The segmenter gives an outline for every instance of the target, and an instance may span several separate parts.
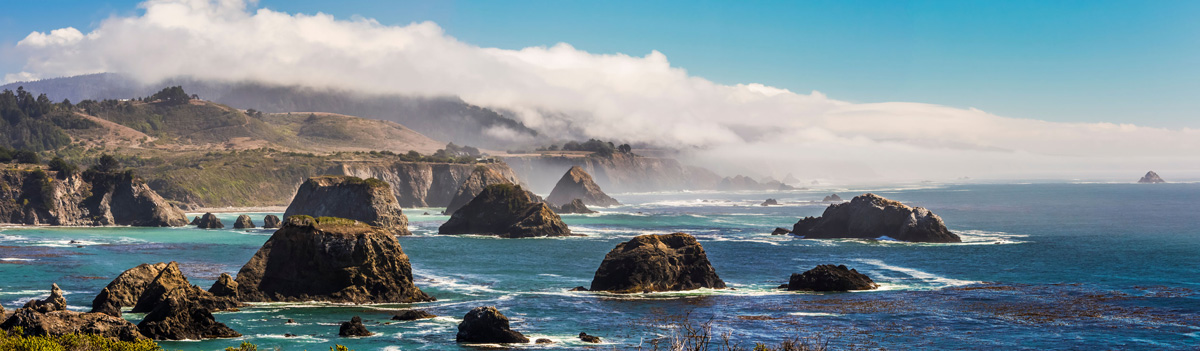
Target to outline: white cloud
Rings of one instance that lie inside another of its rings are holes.
[[[671,66],[666,56],[656,51],[642,56],[588,53],[566,44],[510,50],[484,48],[458,41],[432,22],[390,27],[366,18],[339,19],[323,14],[288,14],[265,9],[253,9],[241,0],[153,0],[142,3],[142,16],[109,18],[87,35],[72,28],[28,35],[15,49],[27,62],[22,72],[5,75],[8,80],[120,71],[147,82],[179,76],[236,81],[250,79],[273,83],[423,95],[458,95],[470,103],[512,110],[529,125],[551,134],[571,129],[592,137],[700,150],[695,159],[727,172],[773,174],[792,172],[811,177],[952,178],[960,176],[1043,177],[1136,176],[1150,168],[1195,173],[1200,143],[1196,130],[1172,130],[1102,123],[1062,123],[1002,117],[977,110],[903,102],[856,104],[832,99],[818,92],[802,94],[759,84],[720,85]]]

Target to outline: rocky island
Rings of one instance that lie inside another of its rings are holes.
[[[482,166],[476,166],[469,176],[465,179],[456,192],[445,210],[445,214],[451,215],[459,209],[467,204],[488,186],[495,184],[513,184],[513,182],[496,171],[490,168]]]
[[[618,201],[604,193],[588,173],[578,166],[572,166],[557,183],[554,188],[546,199],[547,202],[554,206],[562,206],[570,203],[575,199],[580,199],[585,204],[591,206],[607,207],[621,205]]]
[[[1143,177],[1139,179],[1137,183],[1145,184],[1162,183],[1166,183],[1157,173],[1153,171],[1148,171]]]
[[[821,217],[808,217],[800,220],[793,227],[792,234],[812,239],[855,238],[862,239],[874,239],[884,237],[902,241],[947,243],[961,242],[961,238],[947,229],[939,216],[922,207],[913,208],[896,201],[891,200],[870,193],[854,197],[850,202],[832,204],[826,209]]]
[[[703,248],[693,236],[683,233],[675,233],[663,235],[642,235],[620,244],[607,254],[594,275],[590,290],[623,293],[639,293],[644,292],[689,290],[703,288],[726,288],[725,283],[720,279],[709,261]]]
[[[402,212],[399,204],[388,183],[374,178],[366,179],[350,176],[321,176],[310,178],[301,185],[290,205],[286,209],[284,219],[296,215],[306,215],[316,217],[334,217],[355,220],[381,229],[394,235],[410,235],[407,218]]]
[[[879,287],[870,278],[854,269],[850,269],[843,265],[836,265],[825,264],[800,274],[792,274],[789,280],[783,287],[790,291],[812,291],[821,292],[863,290],[871,290]]]
[[[566,224],[562,222],[561,217],[552,210],[549,205],[531,200],[527,192],[517,185],[507,184],[495,184],[487,187],[477,196],[453,214],[450,219],[439,227],[439,234],[477,234],[494,235],[506,238],[518,238],[548,236],[566,236],[571,234]]]

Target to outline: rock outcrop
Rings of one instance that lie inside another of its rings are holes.
[[[222,273],[210,288],[208,292],[218,297],[231,297],[237,300],[238,296],[238,283],[227,273]]]
[[[786,289],[792,291],[815,291],[819,292],[861,290],[870,290],[879,287],[869,277],[843,265],[820,265],[815,268],[800,274],[792,274]]]
[[[200,221],[200,216],[194,216],[191,222],[189,222],[189,225],[199,225]]]
[[[580,340],[585,342],[592,343],[601,343],[601,338],[591,335],[585,333],[587,332],[581,332],[578,336]]]
[[[283,227],[274,233],[271,237],[241,269],[237,275],[238,291],[242,301],[309,301],[313,300],[346,303],[406,303],[435,300],[414,285],[409,261],[395,237],[389,232],[355,221],[337,218],[314,218],[297,214],[287,218]]]
[[[771,234],[774,235],[784,235],[790,233],[791,231],[785,228],[779,227],[778,227],[773,230]]]
[[[823,202],[842,202],[844,201],[841,197],[836,194],[830,194],[832,195],[825,196],[822,201]]]
[[[1153,171],[1149,171],[1143,177],[1138,180],[1138,183],[1144,183],[1142,184],[1151,183],[1166,183],[1157,173]]]
[[[489,306],[485,307],[476,307],[466,314],[463,320],[459,325],[456,341],[462,343],[528,343],[529,339],[519,332],[511,330],[508,318],[499,312],[495,307]]]
[[[266,215],[263,220],[263,224],[262,228],[267,229],[277,229],[282,225],[279,217],[275,215]]]
[[[249,215],[243,215],[238,216],[232,228],[239,229],[245,229],[256,228],[252,220]]]
[[[0,330],[11,330],[16,327],[21,327],[27,336],[65,335],[79,333],[98,335],[112,339],[126,341],[133,341],[144,338],[135,325],[124,319],[100,313],[83,313],[65,310],[43,313],[30,309],[21,308],[15,311],[10,317],[0,324]]]
[[[119,317],[121,307],[131,307],[135,305],[147,286],[155,280],[163,269],[167,267],[167,263],[146,264],[144,263],[123,272],[110,282],[92,302],[92,312],[103,313]]]
[[[453,214],[450,219],[439,228],[439,234],[479,234],[494,235],[506,238],[518,238],[548,236],[570,236],[570,230],[557,214],[546,204],[531,201],[527,193],[520,186],[508,184],[494,184],[487,187],[471,201]]]
[[[210,310],[203,306],[195,300],[194,292],[187,289],[174,289],[162,297],[137,326],[144,336],[157,340],[171,340],[223,338],[238,337],[242,335],[224,324],[216,321]]]
[[[186,225],[187,219],[183,212],[169,203],[151,189],[139,178],[130,173],[110,173],[90,171],[63,177],[52,171],[48,172],[39,168],[0,170],[0,223],[39,225],[100,226],[117,225],[160,227]]]
[[[355,315],[350,321],[341,323],[339,330],[339,336],[344,337],[361,337],[374,335],[370,332],[364,326],[360,317]]]
[[[898,202],[869,193],[854,197],[851,201],[831,205],[826,209],[821,217],[807,217],[797,222],[793,227],[792,234],[812,239],[849,238],[871,239],[885,237],[901,241],[946,243],[961,242],[961,238],[947,229],[940,217],[921,207],[913,208]]]
[[[590,209],[579,199],[574,199],[568,203],[561,206],[555,207],[551,207],[553,211],[560,214],[589,214],[597,212]]]
[[[220,219],[215,215],[211,213],[205,213],[200,219],[197,224],[197,227],[201,229],[223,229],[224,225]]]
[[[563,169],[578,166],[592,176],[595,183],[608,192],[620,193],[631,192],[647,192],[689,190],[713,190],[722,178],[708,169],[684,165],[676,159],[644,156],[622,153],[616,153],[608,157],[600,156],[577,157],[555,156],[529,156],[505,157],[504,161],[531,190],[540,193],[552,192],[552,186],[561,179],[561,174],[548,172],[544,170]]]
[[[93,301],[91,313],[100,313],[116,317],[121,317],[122,312],[121,310],[122,306],[115,301],[112,293],[109,288],[105,287],[102,290]]]
[[[346,162],[327,171],[326,174],[346,175],[364,178],[377,178],[390,184],[395,196],[403,208],[418,207],[447,207],[465,180],[480,166],[493,170],[504,178],[512,180],[518,179],[516,174],[505,163],[469,164],[456,164],[421,162],[397,162],[389,164],[379,164],[375,162]]]
[[[170,262],[160,272],[151,283],[147,285],[130,312],[150,312],[168,298],[169,294],[176,290],[182,290],[189,301],[195,303],[202,308],[211,311],[218,311],[234,309],[244,305],[234,297],[218,297],[191,284],[180,270],[176,262]]]
[[[726,288],[725,283],[720,279],[709,261],[703,248],[692,235],[681,233],[674,233],[665,235],[642,235],[620,244],[607,254],[594,276],[590,290],[623,293],[630,293],[689,290],[701,288]]]
[[[778,201],[776,199],[772,198],[767,198],[762,204],[760,205],[766,207],[764,206],[780,205]]]
[[[297,215],[306,215],[314,217],[332,217],[356,220],[381,229],[394,235],[410,235],[407,218],[402,211],[389,183],[374,178],[365,179],[349,176],[321,176],[310,178],[302,184],[285,212],[285,220],[289,217]]]
[[[52,284],[51,292],[48,297],[42,300],[30,300],[21,308],[35,311],[39,313],[47,313],[57,311],[66,311],[66,301],[62,291],[57,284]]]
[[[406,310],[395,315],[391,318],[392,320],[407,321],[422,319],[434,318],[438,316],[422,310]]]
[[[496,171],[491,168],[483,166],[476,166],[475,168],[459,187],[447,207],[445,214],[451,215],[459,209],[467,204],[488,186],[495,184],[514,184],[513,182]]]
[[[575,199],[580,199],[585,205],[605,207],[621,205],[620,203],[603,192],[588,173],[584,171],[581,167],[574,166],[569,169],[557,183],[546,200],[550,204],[556,206],[562,206],[571,202]]]

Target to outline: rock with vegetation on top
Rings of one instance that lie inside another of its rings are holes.
[[[426,311],[422,310],[406,310],[395,315],[391,318],[392,320],[407,321],[422,319],[433,318],[437,317],[437,316]]]
[[[462,183],[457,190],[446,209],[445,214],[451,215],[460,208],[466,205],[488,186],[494,184],[513,184],[513,182],[502,175],[498,172],[490,168],[482,166],[476,166],[469,176]]]
[[[634,293],[660,291],[676,291],[703,288],[726,288],[725,283],[720,279],[709,261],[703,248],[692,235],[682,233],[675,233],[664,235],[642,235],[620,244],[607,254],[595,274],[590,289],[592,291],[605,291],[621,293]]]
[[[162,270],[166,268],[169,264],[160,262],[152,265],[144,263],[123,272],[110,282],[92,302],[92,312],[103,313],[119,317],[121,307],[131,307],[135,305],[147,286],[152,283]]]
[[[212,213],[205,213],[200,219],[198,223],[197,222],[197,227],[201,229],[223,229],[224,225],[218,217]]]
[[[83,172],[63,173],[30,167],[0,170],[0,223],[11,223],[31,225],[98,226],[117,225],[158,227],[186,225],[187,219],[184,213],[157,194],[141,179],[131,172],[103,172],[90,170]]]
[[[280,228],[281,224],[280,218],[275,215],[266,215],[263,220],[263,224],[262,228],[267,229],[275,229]]]
[[[823,202],[842,202],[844,201],[841,197],[836,194],[830,194],[832,195],[825,196],[822,201]]]
[[[252,220],[249,215],[243,215],[238,216],[232,228],[239,229],[245,229],[256,228]]]
[[[234,297],[226,296],[217,296],[191,284],[179,268],[177,263],[173,261],[167,264],[159,273],[151,283],[147,285],[130,312],[149,312],[166,299],[173,290],[184,290],[189,300],[193,301],[205,309],[212,311],[232,310],[244,305]]]
[[[1149,171],[1143,177],[1138,180],[1138,183],[1166,183],[1157,173],[1153,171]]]
[[[238,283],[227,273],[222,273],[210,288],[208,292],[213,294],[214,296],[223,297],[232,297],[236,299],[238,296]]]
[[[479,234],[494,235],[506,238],[518,238],[548,236],[570,236],[570,230],[557,214],[546,204],[531,201],[527,193],[519,185],[505,184],[494,184],[487,187],[469,203],[458,210],[439,229],[439,234]]]
[[[291,302],[316,300],[340,303],[410,303],[436,300],[414,286],[409,259],[392,233],[353,220],[327,217],[318,218],[302,215],[286,217],[283,227],[275,233],[238,272],[236,280],[242,301],[278,301]]]
[[[940,243],[961,242],[961,238],[947,229],[940,217],[921,207],[913,208],[896,201],[891,200],[869,193],[854,197],[851,201],[831,205],[826,209],[821,217],[808,217],[800,220],[793,227],[792,234],[811,239],[848,238],[871,239],[885,237],[901,241],[916,242],[933,242]]]
[[[359,221],[369,225],[378,227],[394,235],[410,235],[407,217],[403,214],[390,185],[386,182],[375,178],[363,179],[351,176],[320,176],[310,178],[302,184],[285,212],[284,219],[296,215],[306,215],[314,217],[331,217],[344,218]]]
[[[112,339],[124,341],[133,341],[141,339],[145,339],[134,324],[122,318],[100,313],[86,313],[64,310],[42,313],[32,309],[23,308],[17,310],[2,323],[0,323],[0,330],[10,331],[17,327],[22,328],[25,336],[55,336],[82,333],[98,335]]]
[[[786,289],[792,291],[815,291],[819,292],[861,290],[870,290],[879,287],[869,277],[853,269],[849,269],[844,265],[820,265],[815,268],[800,274],[792,274]]]
[[[584,204],[582,200],[578,199],[574,199],[568,203],[561,206],[552,208],[556,213],[563,214],[587,214],[596,213],[596,211],[591,210]]]
[[[572,166],[563,176],[554,187],[549,196],[547,196],[546,201],[555,206],[562,206],[569,203],[575,199],[581,199],[585,205],[607,207],[621,205],[618,201],[606,195],[593,180],[591,176],[578,166]]]
[[[360,317],[355,315],[350,321],[341,323],[339,330],[339,336],[344,337],[361,337],[374,335],[370,332],[364,326]]]
[[[476,307],[466,314],[463,320],[459,325],[456,341],[462,343],[528,343],[529,339],[519,332],[511,330],[508,318],[500,313],[495,307],[488,306],[484,307]]]
[[[180,288],[172,290],[165,295],[158,301],[141,322],[137,326],[144,336],[157,340],[190,340],[238,337],[242,335],[224,324],[216,321],[210,310],[198,303],[194,295],[194,290]]]

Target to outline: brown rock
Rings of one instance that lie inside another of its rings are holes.
[[[263,220],[263,224],[262,228],[267,229],[275,229],[280,228],[281,222],[278,216],[274,215],[266,215]]]
[[[725,288],[725,284],[717,275],[702,247],[693,236],[683,233],[674,233],[666,235],[642,235],[620,244],[607,254],[595,274],[590,290],[624,293],[689,290],[701,288]]]
[[[546,204],[531,201],[528,195],[520,186],[508,184],[494,184],[487,187],[469,203],[458,210],[439,229],[439,234],[477,234],[494,235],[506,238],[518,238],[548,236],[570,236],[570,230],[557,214]]]
[[[602,191],[589,174],[584,171],[581,167],[576,166],[572,166],[568,171],[559,181],[546,199],[546,201],[555,206],[561,206],[569,203],[575,199],[581,199],[585,205],[605,207],[621,205],[618,201],[610,197]]]
[[[513,182],[502,175],[498,172],[490,168],[482,166],[476,166],[470,175],[461,184],[448,205],[445,214],[451,215],[460,208],[466,205],[488,186],[494,184],[513,184]]]
[[[331,217],[351,219],[375,226],[395,235],[410,235],[407,218],[402,212],[398,202],[388,183],[374,178],[365,179],[349,176],[322,176],[310,178],[302,184],[297,193],[285,212],[284,219],[296,215],[306,215],[314,217]]]
[[[210,288],[208,292],[218,297],[231,297],[237,299],[238,297],[238,283],[227,273],[222,273],[218,279]]]
[[[21,308],[26,309],[30,309],[40,313],[47,313],[55,311],[66,311],[66,302],[62,291],[57,284],[52,284],[51,292],[47,298],[42,300],[30,300]]]
[[[574,199],[569,203],[565,204],[559,207],[553,208],[556,213],[565,214],[587,214],[596,213],[596,211],[591,210],[584,204],[582,200],[578,199]]]
[[[360,317],[355,315],[349,322],[344,322],[340,325],[339,332],[339,336],[344,337],[361,337],[374,335],[370,332],[364,326]]]
[[[217,216],[211,213],[205,213],[200,219],[198,223],[197,222],[197,227],[201,229],[223,229],[224,225]]]
[[[879,286],[865,275],[860,273],[853,269],[849,269],[844,265],[820,265],[815,268],[800,274],[792,274],[786,289],[792,291],[798,290],[823,292],[832,291],[867,290],[875,289]]]
[[[154,264],[142,264],[123,272],[110,282],[92,302],[93,311],[119,317],[121,307],[131,307],[135,305],[147,286],[169,265],[161,262]]]
[[[240,215],[235,221],[233,228],[238,229],[245,229],[256,228],[251,218],[247,215]]]
[[[914,242],[938,242],[942,243],[961,242],[961,238],[948,230],[940,217],[921,207],[913,208],[898,202],[868,193],[854,198],[850,201],[831,205],[826,209],[821,217],[807,217],[794,224],[792,233],[807,238],[823,239],[834,238],[851,238],[872,239],[886,236],[896,240]]]
[[[407,321],[421,319],[434,318],[438,316],[427,312],[423,310],[406,310],[395,315],[391,318],[392,320]]]
[[[149,312],[167,298],[167,294],[174,290],[182,290],[191,300],[206,310],[217,311],[234,309],[243,305],[236,299],[232,297],[218,297],[191,284],[180,270],[176,262],[170,262],[145,289],[130,312]]]
[[[528,343],[529,339],[522,334],[510,329],[508,318],[499,312],[494,306],[475,307],[467,314],[459,325],[456,341],[462,343]]]
[[[16,310],[7,320],[0,324],[0,330],[11,330],[16,327],[22,327],[25,336],[54,336],[81,333],[98,335],[112,339],[126,341],[133,341],[144,338],[135,325],[124,319],[100,313],[83,313],[63,310],[46,313],[41,313],[34,310],[25,308]]]
[[[198,289],[189,289],[185,287],[180,287],[167,292],[163,297],[137,326],[143,335],[156,340],[170,340],[222,338],[238,337],[242,335],[224,324],[216,321],[210,310],[201,305],[194,294]]]

